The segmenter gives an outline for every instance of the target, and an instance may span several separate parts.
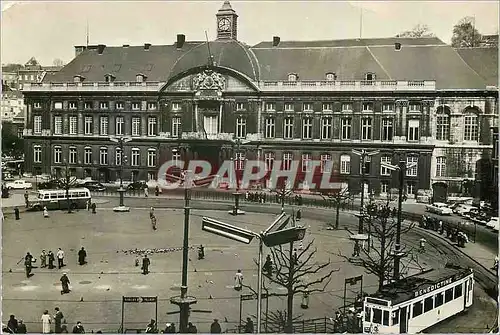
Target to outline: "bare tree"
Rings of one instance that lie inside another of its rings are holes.
[[[393,280],[394,264],[395,257],[394,252],[394,247],[396,235],[397,218],[393,217],[388,203],[377,209],[375,204],[371,203],[367,206],[367,216],[365,219],[365,224],[370,225],[371,233],[371,240],[374,245],[369,251],[359,248],[359,256],[356,252],[351,256],[344,255],[339,251],[338,255],[357,266],[363,267],[367,272],[375,275],[378,279],[378,290],[382,289],[383,285]],[[400,273],[405,274],[411,269],[423,270],[418,261],[418,257],[412,253],[412,250],[406,249],[402,246],[401,250],[405,256],[409,256],[410,261],[401,264],[402,268]],[[414,223],[401,227],[401,236],[414,228]]]
[[[405,38],[420,38],[431,37],[435,37],[435,35],[431,32],[429,27],[427,25],[423,24],[416,24],[411,30],[405,31],[397,35],[396,36],[396,37]]]
[[[475,18],[471,17],[463,17],[453,28],[453,35],[451,41],[453,47],[458,48],[470,48],[480,46],[482,36],[475,27]]]
[[[66,194],[67,206],[68,213],[71,213],[72,208],[70,199],[69,194],[69,190],[74,187],[78,185],[77,179],[76,177],[71,175],[69,167],[67,163],[66,164],[65,169],[65,173],[64,178],[62,178],[58,180],[58,184],[61,188],[65,190]]]
[[[63,60],[62,60],[58,58],[57,58],[53,60],[53,65],[59,67],[63,67],[65,65]]]
[[[340,210],[344,208],[348,204],[352,197],[347,187],[342,189],[334,190],[328,193],[322,193],[321,196],[325,200],[330,204],[336,209],[336,214],[335,223],[333,226],[333,222],[329,222],[329,225],[333,228],[337,230],[339,229],[339,218]]]

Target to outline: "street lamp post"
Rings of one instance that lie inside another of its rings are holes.
[[[236,185],[236,189],[234,193],[233,192],[234,200],[234,204],[233,208],[229,213],[234,216],[241,215],[245,214],[245,212],[239,209],[239,200],[241,196],[240,189],[240,187],[235,165],[239,165],[240,164],[237,155],[240,149],[240,144],[248,142],[246,141],[244,142],[239,138],[234,141],[233,148],[233,157],[231,158],[232,164],[231,163],[232,169],[229,171],[234,172],[234,176]],[[236,145],[236,150],[234,150],[234,145]]]
[[[111,137],[110,140],[119,144],[120,152],[120,166],[119,168],[120,186],[118,190],[119,196],[119,206],[113,208],[113,211],[118,212],[129,212],[130,208],[124,205],[124,194],[126,191],[123,186],[123,165],[126,158],[124,154],[124,143],[129,142],[133,139],[129,137]]]
[[[67,203],[67,209],[68,213],[71,213],[71,206],[70,202],[69,191],[71,184],[71,182],[69,172],[69,164],[67,160],[65,159],[64,158],[65,170],[65,176],[64,182],[66,199]]]

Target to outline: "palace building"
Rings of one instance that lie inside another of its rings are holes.
[[[217,39],[208,42],[190,41],[181,33],[171,45],[112,46],[100,45],[75,47],[75,58],[58,72],[45,77],[42,83],[26,84],[23,91],[27,108],[25,136],[26,150],[26,170],[38,174],[61,174],[67,165],[73,175],[104,181],[117,180],[123,156],[125,180],[156,180],[158,167],[167,160],[206,159],[216,167],[224,160],[235,159],[237,174],[241,175],[246,159],[263,160],[269,168],[279,160],[283,169],[289,168],[292,161],[298,161],[303,172],[309,171],[311,160],[321,160],[320,170],[331,170],[356,193],[361,187],[361,160],[351,149],[379,152],[365,159],[365,188],[382,195],[398,185],[397,175],[380,165],[381,161],[396,164],[401,160],[417,164],[406,172],[406,190],[409,195],[444,187],[474,177],[474,164],[492,149],[490,127],[497,125],[498,82],[491,82],[493,76],[483,63],[477,64],[437,38],[391,38],[318,41],[282,41],[276,36],[270,41],[250,46],[238,40],[238,16],[227,0],[216,15]],[[132,137],[122,152],[110,137]],[[477,49],[477,53],[485,57],[483,50]]]

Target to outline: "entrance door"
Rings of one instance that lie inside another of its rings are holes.
[[[399,311],[400,315],[400,328],[399,333],[407,333],[407,326],[408,312],[407,310],[408,306],[403,306],[405,307],[401,307]]]

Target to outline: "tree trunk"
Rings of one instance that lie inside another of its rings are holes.
[[[336,216],[335,229],[339,230],[339,218],[340,206],[340,202],[337,202],[336,211]]]
[[[289,333],[289,334],[293,333],[293,299],[294,297],[293,288],[289,287],[288,289],[287,298],[287,316],[286,314],[287,320],[287,326],[285,330],[285,333]]]
[[[386,229],[386,219],[382,217],[382,234],[380,242],[381,244],[380,249],[381,247],[380,253],[379,276],[378,281],[379,279],[378,286],[379,291],[383,289],[382,288],[384,284],[387,266],[386,262],[387,262],[385,257],[386,247],[386,235],[385,237]]]

